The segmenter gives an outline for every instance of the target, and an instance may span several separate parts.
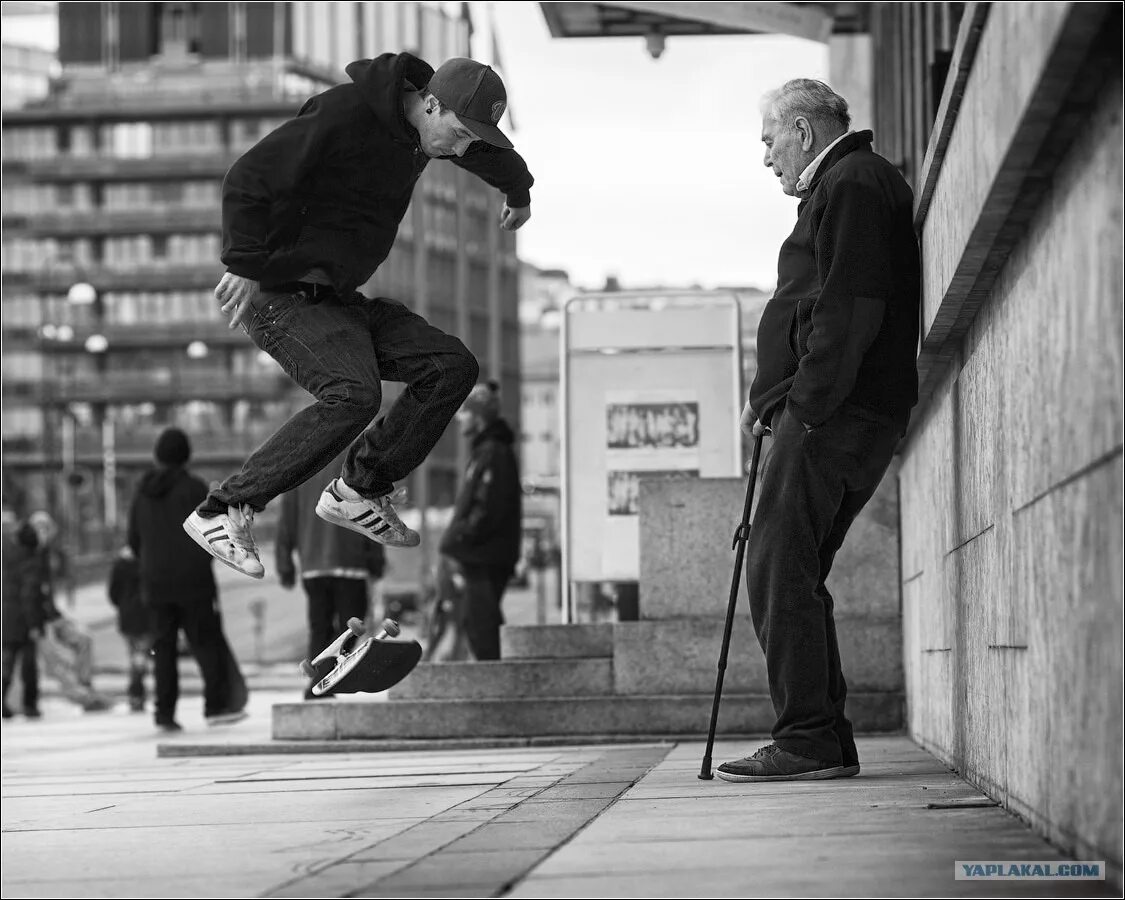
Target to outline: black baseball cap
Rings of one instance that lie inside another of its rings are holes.
[[[454,112],[465,127],[480,139],[494,146],[511,149],[514,144],[496,127],[506,108],[506,92],[502,80],[491,67],[467,58],[448,59],[435,72],[427,88],[444,106]]]

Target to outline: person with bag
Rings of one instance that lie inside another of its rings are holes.
[[[46,510],[37,510],[28,517],[27,530],[22,537],[33,550],[37,585],[43,623],[42,635],[38,643],[39,656],[44,673],[58,684],[64,696],[87,712],[102,712],[112,708],[112,700],[96,690],[93,685],[93,637],[75,618],[63,614],[55,602],[56,584],[66,576],[67,560],[58,543],[59,528]]]
[[[153,642],[155,685],[155,723],[162,731],[175,732],[183,730],[174,716],[179,697],[178,634],[183,631],[202,675],[204,686],[204,716],[209,725],[229,724],[246,717],[241,704],[233,701],[235,688],[229,664],[230,652],[223,634],[211,557],[197,546],[181,527],[184,519],[207,496],[207,485],[185,468],[192,454],[189,439],[181,429],[167,427],[157,439],[154,452],[156,465],[142,477],[130,509],[127,543],[138,560],[142,599],[149,612]]]

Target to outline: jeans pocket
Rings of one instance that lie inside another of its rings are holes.
[[[262,295],[254,305],[247,331],[248,335],[257,347],[274,359],[291,378],[298,380],[298,368],[293,356],[286,347],[291,339],[290,328],[291,321],[301,301],[299,295],[288,293],[268,293]]]

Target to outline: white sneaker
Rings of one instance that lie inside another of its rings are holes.
[[[259,558],[259,552],[251,530],[254,512],[249,506],[240,510],[229,506],[227,514],[211,517],[203,517],[196,510],[183,522],[184,529],[193,540],[219,561],[244,574],[254,578],[263,578],[265,569]]]
[[[321,495],[316,506],[316,514],[324,520],[362,534],[378,543],[396,547],[417,547],[420,542],[419,534],[405,526],[397,514],[392,504],[392,498],[399,499],[405,495],[401,492],[373,499],[369,498],[347,499],[342,495],[337,478],[330,482]]]

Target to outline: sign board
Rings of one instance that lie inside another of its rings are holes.
[[[565,304],[561,333],[562,539],[562,578],[569,591],[563,615],[570,622],[570,585],[577,582],[637,581],[639,577],[639,521],[637,505],[639,478],[738,477],[741,473],[741,437],[738,424],[744,400],[742,392],[740,310],[737,297],[730,291],[650,291],[583,294]]]

